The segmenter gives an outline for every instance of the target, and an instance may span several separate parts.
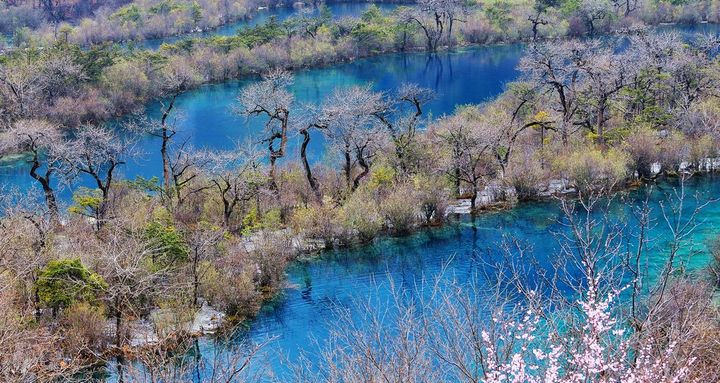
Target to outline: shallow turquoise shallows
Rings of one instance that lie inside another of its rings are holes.
[[[389,297],[389,280],[407,289],[436,275],[443,265],[449,265],[442,277],[468,281],[474,272],[482,271],[482,259],[496,252],[498,243],[509,236],[531,245],[545,267],[558,247],[552,233],[562,230],[562,216],[556,202],[522,204],[513,210],[488,214],[441,229],[423,231],[407,238],[383,240],[366,247],[325,253],[317,260],[295,263],[288,269],[288,286],[276,300],[265,305],[259,315],[237,339],[258,342],[277,337],[266,349],[269,367],[281,376],[286,376],[288,364],[296,361],[300,352],[316,353],[315,339],[321,344],[327,335],[330,323],[336,321],[335,309],[359,310],[358,301],[385,302]],[[456,105],[480,102],[498,96],[505,84],[518,78],[517,64],[524,49],[519,45],[501,45],[446,52],[431,56],[422,53],[385,55],[342,65],[297,72],[293,89],[299,104],[317,104],[335,88],[372,83],[376,90],[392,91],[404,82],[413,82],[435,90],[439,97],[427,107],[433,117],[452,112]],[[197,147],[230,149],[235,141],[256,140],[262,122],[255,119],[247,120],[231,113],[240,89],[256,78],[203,87],[182,95],[177,104],[182,139],[186,137]],[[654,188],[651,200],[655,220],[651,235],[652,245],[648,252],[647,265],[651,277],[655,278],[666,254],[669,232],[660,217],[660,203],[674,184],[670,182]],[[708,263],[707,245],[720,231],[720,205],[714,204],[702,211],[700,218],[702,225],[692,236],[700,253],[688,262],[689,269],[700,270]],[[123,168],[125,178],[160,176],[159,145],[157,140],[146,138],[138,146],[144,152]],[[25,164],[0,166],[0,186],[15,186],[26,189],[32,185]],[[627,222],[627,234],[632,235],[635,226],[630,209],[639,199],[637,191],[613,203],[610,213],[614,222]],[[702,193],[701,198],[720,196],[720,179],[709,176],[694,178],[688,186],[691,201],[694,192]],[[332,158],[326,155],[321,137],[315,136],[311,148],[312,162],[333,164]],[[210,339],[203,339],[201,349],[204,357],[210,357],[214,345]],[[299,138],[292,137],[287,156],[296,158]],[[157,116],[159,107],[156,102],[147,107],[147,113]],[[689,212],[695,206],[690,200],[685,207]],[[66,190],[62,196],[68,201]]]
[[[390,281],[400,289],[414,291],[423,281],[437,278],[462,284],[469,283],[481,284],[479,291],[483,291],[483,278],[474,278],[488,270],[486,261],[497,258],[502,241],[515,239],[528,246],[539,261],[539,267],[549,268],[551,258],[558,254],[559,233],[566,232],[565,219],[557,201],[543,202],[523,203],[510,210],[483,214],[472,220],[466,218],[457,223],[441,229],[424,230],[409,237],[384,239],[365,247],[325,252],[318,259],[295,263],[288,269],[288,285],[274,302],[265,305],[257,318],[250,323],[248,330],[237,337],[236,341],[245,340],[260,342],[274,338],[263,356],[276,374],[287,374],[289,364],[295,362],[302,351],[316,361],[317,351],[338,319],[337,310],[349,310],[353,317],[362,317],[363,305],[372,301],[378,311],[383,311],[390,300]],[[653,221],[648,235],[649,241],[642,264],[650,277],[645,281],[648,287],[656,281],[667,257],[671,236],[662,214],[661,202],[667,208],[673,200],[672,196],[679,180],[671,180],[651,187],[649,201]],[[712,203],[702,210],[695,221],[701,225],[686,241],[677,266],[684,265],[685,269],[702,275],[710,259],[708,247],[720,232],[720,203]],[[627,251],[634,251],[633,241],[638,227],[633,209],[641,205],[648,188],[617,195],[607,211],[609,223],[622,228],[628,243]],[[685,219],[701,203],[720,196],[720,177],[710,175],[693,178],[686,183],[687,197],[683,211]],[[212,357],[211,348],[218,346],[208,339],[201,341],[203,357]],[[599,210],[593,216],[598,219],[602,216]]]

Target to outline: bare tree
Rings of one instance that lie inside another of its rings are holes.
[[[38,67],[38,64],[29,58],[15,62],[11,69],[4,65],[0,65],[0,82],[3,86],[0,90],[0,94],[4,101],[2,106],[4,113],[6,125],[17,119],[31,117],[37,108],[35,103],[41,99],[46,85],[45,79]]]
[[[601,42],[590,42],[587,47],[593,52],[587,61],[577,61],[578,68],[584,73],[586,80],[580,92],[585,96],[581,105],[585,125],[597,136],[597,140],[601,147],[606,147],[607,138],[605,128],[605,124],[609,117],[608,109],[612,100],[620,91],[626,87],[636,68],[628,62],[626,55],[614,53],[612,48],[600,46]],[[596,121],[591,122],[592,118]]]
[[[170,381],[180,383],[215,383],[248,382],[261,382],[271,377],[272,373],[264,363],[266,346],[274,340],[272,338],[259,343],[243,342],[237,342],[237,334],[234,330],[215,339],[214,347],[209,351],[205,351],[200,348],[197,338],[180,344],[175,352],[168,350],[165,344],[174,341],[170,339],[148,347],[138,353],[138,360],[142,363],[130,363],[119,367],[124,381],[130,383],[158,383]],[[187,357],[177,357],[183,354]]]
[[[533,35],[532,40],[534,42],[538,40],[539,26],[549,24],[549,22],[544,16],[548,8],[553,7],[557,5],[557,1],[553,0],[538,0],[535,4],[533,8],[533,13],[528,17],[528,21],[532,22],[532,31]]]
[[[101,193],[101,200],[98,210],[98,220],[96,224],[99,229],[107,218],[111,192],[118,167],[126,163],[126,159],[130,154],[132,148],[131,143],[124,140],[111,130],[100,126],[87,125],[80,128],[74,139],[69,142],[64,155],[64,159],[72,168],[76,172],[90,176],[97,186]]]
[[[468,13],[467,3],[459,0],[422,0],[417,3],[415,8],[405,10],[399,17],[406,22],[414,22],[420,27],[426,38],[426,47],[429,52],[436,52],[442,39],[447,34],[447,38],[450,43],[452,39],[452,30],[455,22],[462,21],[462,17]]]
[[[114,343],[119,348],[127,344],[128,340],[128,332],[126,326],[127,317],[141,318],[154,298],[167,292],[167,287],[163,282],[167,280],[167,268],[147,267],[148,260],[163,249],[152,246],[144,238],[143,231],[126,225],[110,228],[101,241],[97,241],[93,250],[96,254],[97,269],[109,286],[104,290],[104,299],[114,321],[115,336]]]
[[[59,211],[53,183],[54,174],[61,173],[63,155],[66,151],[66,141],[59,127],[46,121],[34,120],[22,120],[16,122],[2,137],[0,141],[0,152],[16,151],[24,151],[29,152],[28,164],[30,164],[29,175],[40,184],[49,212],[54,223],[59,223]]]
[[[26,191],[11,190],[0,193],[0,210],[3,216],[0,220],[0,231],[4,241],[0,242],[0,269],[8,271],[10,276],[15,279],[16,286],[25,286],[24,293],[32,296],[31,301],[37,318],[41,315],[40,299],[37,289],[33,288],[38,276],[39,270],[45,266],[50,257],[48,250],[51,244],[53,229],[55,223],[53,214],[47,206],[43,206],[37,199],[34,190]]]
[[[552,43],[535,44],[531,46],[527,55],[521,59],[520,68],[528,78],[527,82],[539,84],[546,90],[553,93],[557,99],[554,108],[561,116],[558,129],[560,133],[563,144],[567,144],[570,136],[578,108],[579,86],[583,78],[579,68],[577,62],[586,60],[588,55],[582,44],[577,42],[563,42],[561,43]]]
[[[247,149],[238,149],[231,151],[207,151],[200,154],[203,158],[203,173],[208,179],[212,189],[223,203],[223,215],[222,219],[223,227],[229,229],[231,225],[231,218],[236,209],[251,201],[258,195],[260,187],[267,179],[259,173],[263,169],[258,161],[258,154],[251,148]]]
[[[447,175],[454,181],[458,191],[462,183],[469,184],[471,197],[471,211],[476,211],[476,203],[482,183],[497,172],[494,151],[499,140],[500,130],[488,120],[482,119],[477,108],[471,107],[452,116],[441,119],[433,129],[433,133],[440,143],[449,148],[450,152],[442,166]]]
[[[184,143],[175,149],[173,156],[169,160],[169,164],[171,183],[171,189],[174,193],[176,208],[180,208],[184,206],[185,202],[188,198],[201,192],[209,188],[200,178],[203,167],[207,158],[200,152],[194,150]]]
[[[326,99],[317,115],[314,126],[322,130],[341,154],[343,158],[343,171],[345,175],[346,185],[351,192],[358,188],[362,179],[369,174],[370,168],[379,143],[382,126],[377,116],[383,113],[388,109],[382,93],[374,92],[368,87],[352,87],[336,90]],[[353,171],[356,164],[361,168],[360,172],[353,177]]]
[[[489,126],[495,126],[498,132],[493,149],[494,154],[500,169],[500,179],[505,177],[511,156],[514,152],[517,142],[525,131],[531,128],[538,128],[542,131],[550,128],[553,123],[548,117],[537,113],[539,101],[533,88],[527,83],[518,82],[510,84],[504,96],[486,106],[483,110],[484,117],[489,120]]]
[[[128,122],[125,128],[129,130],[150,135],[160,139],[160,151],[162,163],[162,186],[163,195],[169,207],[173,194],[172,188],[173,178],[171,160],[171,153],[173,139],[178,132],[177,128],[178,120],[171,118],[177,98],[182,92],[192,87],[196,82],[191,68],[183,64],[168,65],[161,75],[162,86],[161,95],[167,98],[160,101],[160,119],[152,119],[144,115]]]
[[[583,0],[580,5],[579,12],[587,26],[589,35],[594,37],[599,22],[607,18],[611,13],[609,0]]]
[[[379,104],[373,114],[381,123],[387,127],[395,147],[395,153],[397,157],[401,171],[405,173],[409,171],[407,160],[408,152],[415,142],[417,129],[420,122],[419,120],[423,113],[423,107],[435,97],[434,93],[431,89],[419,87],[417,84],[402,84],[399,88],[396,96],[391,96],[386,100],[384,105]],[[403,108],[406,104],[411,109],[405,116]]]
[[[303,138],[300,150],[300,156],[304,171],[305,171],[305,177],[314,195],[317,202],[322,203],[322,194],[318,180],[313,174],[312,168],[308,160],[307,151],[311,139],[311,135],[310,133],[312,128],[316,127],[319,122],[315,122],[310,124],[302,124],[298,131]]]
[[[217,247],[223,239],[226,232],[222,229],[203,222],[199,222],[186,230],[187,234],[185,236],[190,252],[190,272],[192,279],[192,289],[193,305],[199,308],[199,293],[201,282],[207,271],[207,267],[203,267],[202,263],[213,259],[218,253]]]
[[[284,156],[287,144],[291,107],[295,99],[289,88],[293,82],[293,75],[281,69],[277,69],[263,75],[262,81],[253,84],[243,89],[238,99],[240,106],[240,113],[249,116],[263,116],[267,118],[265,125],[265,137],[260,141],[268,145],[270,164],[269,176],[271,189],[277,191],[276,170],[276,161]],[[277,147],[275,141],[280,141]]]

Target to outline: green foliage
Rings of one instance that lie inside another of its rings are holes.
[[[103,201],[102,192],[98,189],[91,189],[84,187],[80,187],[72,196],[73,203],[68,210],[72,213],[86,216],[96,218],[99,216],[99,210]]]
[[[566,16],[568,16],[578,11],[579,10],[582,3],[582,0],[564,0],[566,1],[562,1],[559,5],[559,8],[562,14]]]
[[[627,154],[619,150],[611,149],[605,152],[598,149],[589,149],[585,148],[573,152],[567,155],[557,158],[554,164],[554,168],[562,173],[574,184],[581,189],[591,189],[601,187],[612,187],[627,177],[629,159]]]
[[[274,208],[267,211],[263,217],[262,224],[263,228],[273,230],[277,229],[281,227],[281,212],[279,208]]]
[[[224,311],[225,313],[242,318],[250,317],[257,313],[262,298],[256,288],[253,272],[254,269],[249,267],[227,267],[220,269],[210,262],[204,261],[199,266],[201,278],[200,288],[203,297],[209,301],[213,306]]]
[[[689,4],[694,0],[655,0],[654,2],[657,4],[663,4],[661,3],[670,4],[676,6],[677,6]]]
[[[327,24],[331,22],[333,18],[333,15],[331,10],[326,4],[322,4],[320,7],[319,18],[323,24]]]
[[[412,183],[415,190],[415,196],[426,225],[437,224],[442,223],[445,218],[445,213],[449,197],[449,191],[450,186],[445,178],[436,176],[418,175],[412,176]]]
[[[32,45],[33,40],[32,30],[27,27],[22,27],[16,29],[13,34],[13,46],[20,47]]]
[[[97,299],[98,294],[108,286],[101,276],[87,269],[79,259],[63,259],[50,261],[46,267],[40,271],[36,284],[37,292],[41,302],[48,307],[57,310],[71,306],[74,302],[79,301],[91,302]]]
[[[662,73],[643,71],[640,75],[636,86],[624,88],[622,92],[627,99],[630,105],[636,106],[639,111],[635,114],[633,124],[648,125],[655,128],[668,125],[673,117],[671,113],[664,106],[660,104],[658,95],[667,92],[673,92],[668,86],[670,78],[669,73]]]
[[[180,232],[172,225],[168,223],[168,219],[155,219],[153,222],[149,223],[145,229],[145,237],[147,242],[147,246],[152,252],[152,260],[155,266],[162,267],[169,267],[183,263],[188,260],[189,250]]]
[[[190,5],[190,12],[191,18],[194,24],[197,25],[202,19],[202,7],[197,3],[199,2],[195,1]]]
[[[381,11],[377,5],[371,4],[362,14],[360,18],[363,22],[370,23],[381,21],[383,16]]]
[[[382,202],[380,206],[381,213],[394,233],[397,234],[404,234],[410,232],[417,223],[417,219],[420,213],[417,204],[417,198],[414,188],[410,184],[395,185],[392,191]]]
[[[176,2],[172,0],[164,0],[149,9],[149,12],[155,14],[161,14],[166,15],[174,11],[178,11],[183,9],[184,5]]]
[[[364,242],[371,240],[376,237],[378,233],[383,227],[383,220],[380,214],[379,208],[372,195],[364,189],[359,189],[349,197],[342,207],[338,215],[338,224],[345,229],[349,237],[356,233],[360,240]]]
[[[294,231],[298,233],[302,233],[305,237],[310,238],[323,240],[327,244],[331,244],[336,237],[337,225],[336,221],[337,209],[330,200],[326,200],[322,205],[316,206],[301,207],[294,210],[290,222]]]
[[[499,1],[485,8],[485,14],[489,21],[492,26],[497,29],[502,31],[506,31],[512,20],[511,11],[511,5],[506,1]]]
[[[264,216],[261,217],[256,208],[251,208],[245,216],[243,217],[241,234],[244,236],[248,236],[254,232],[264,229],[276,229],[280,227],[281,223],[281,213],[279,208],[271,209],[266,212]]]
[[[387,188],[391,186],[396,175],[395,169],[393,167],[386,164],[379,164],[374,167],[372,172],[368,181],[368,188],[371,190],[381,190]]]
[[[162,191],[162,187],[157,176],[154,176],[148,179],[141,176],[137,176],[133,181],[127,181],[128,186],[133,189],[147,193],[157,193]]]
[[[84,73],[87,75],[90,81],[97,81],[100,77],[104,69],[112,65],[119,56],[120,54],[118,50],[109,44],[94,45],[87,49],[83,50],[78,48],[77,50],[79,54],[76,60],[83,68]]]
[[[248,212],[242,219],[242,229],[241,233],[243,236],[247,236],[256,231],[261,230],[262,226],[257,209],[253,207]]]
[[[238,42],[247,47],[251,48],[268,43],[276,38],[284,36],[286,32],[281,23],[279,23],[276,17],[272,16],[268,22],[249,28],[243,28],[238,30],[236,38]]]
[[[140,21],[142,17],[142,12],[140,8],[135,4],[130,4],[120,8],[114,13],[110,15],[110,18],[115,18],[127,23],[128,22],[136,23]]]
[[[366,49],[378,51],[390,41],[394,35],[392,30],[388,26],[372,23],[359,22],[353,29],[351,33],[352,37],[359,43],[359,45]]]

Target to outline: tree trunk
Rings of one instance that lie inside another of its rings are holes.
[[[351,189],[352,179],[352,164],[350,151],[348,146],[346,145],[345,149],[344,154],[345,163],[343,168],[345,174],[346,180],[346,185],[347,189]]]
[[[357,175],[353,181],[353,185],[352,189],[353,193],[359,186],[362,179],[363,178],[368,174],[370,169],[369,165],[366,161],[362,153],[364,151],[361,149],[358,154],[358,163],[362,168],[363,169],[361,173]]]
[[[59,211],[54,191],[51,186],[50,179],[52,172],[51,170],[47,170],[44,176],[39,175],[37,172],[40,166],[37,153],[35,153],[33,164],[30,170],[30,174],[32,178],[39,182],[42,188],[46,202],[47,207],[50,214],[51,221],[53,225],[59,224]]]
[[[476,202],[478,194],[478,190],[477,185],[476,183],[473,183],[472,187],[471,206],[471,214],[475,214],[476,208]]]
[[[461,175],[460,171],[460,167],[456,165],[455,169],[454,170],[454,184],[456,193],[456,197],[461,195],[461,181],[460,179]]]
[[[276,193],[278,192],[278,188],[276,180],[276,163],[277,157],[273,154],[271,154],[270,159],[270,166],[269,173],[270,183],[269,188]]]
[[[198,307],[198,300],[199,280],[199,276],[198,269],[199,257],[198,250],[199,249],[195,248],[194,253],[193,265],[192,269],[193,277],[193,303],[194,307]]]
[[[115,297],[114,302],[115,320],[116,330],[115,339],[115,343],[116,347],[120,348],[123,344],[123,339],[121,327],[122,327],[122,311],[120,308],[120,304],[119,297]]]
[[[604,127],[605,112],[607,99],[607,96],[601,96],[598,102],[597,115],[597,120],[596,125],[598,138],[597,141],[603,151],[606,149],[606,145]]]
[[[174,106],[174,103],[179,93],[174,93],[168,106],[163,112],[161,119],[161,126],[162,132],[161,137],[162,141],[161,146],[161,154],[163,165],[163,183],[165,196],[170,199],[170,169],[169,160],[167,152],[169,142],[173,135],[169,131],[167,127],[167,119]]]
[[[167,128],[163,125],[162,132],[161,155],[162,159],[163,171],[163,184],[165,197],[169,199],[170,195],[170,168],[168,155],[167,150],[168,144],[170,139]]]
[[[230,217],[232,213],[232,210],[228,201],[223,196],[223,222],[224,228],[228,229],[229,227],[229,223]]]
[[[307,147],[310,141],[310,135],[308,129],[303,129],[299,131],[303,136],[303,140],[300,153],[303,165],[305,172],[306,178],[315,196],[316,200],[320,203],[322,203],[322,198],[317,181],[313,175],[309,162],[307,158]]]

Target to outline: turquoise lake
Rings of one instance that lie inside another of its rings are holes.
[[[515,238],[530,245],[539,259],[547,261],[558,249],[553,234],[562,230],[562,215],[556,202],[523,203],[512,210],[485,214],[471,220],[467,218],[441,229],[424,230],[407,238],[388,238],[360,248],[324,252],[317,260],[294,263],[288,270],[288,286],[277,299],[265,305],[258,316],[237,339],[258,342],[275,337],[265,351],[268,367],[281,376],[287,373],[287,361],[296,361],[300,352],[316,353],[315,339],[321,344],[334,320],[337,307],[357,309],[359,301],[374,297],[380,302],[389,298],[389,280],[410,289],[424,278],[434,278],[444,265],[448,265],[443,277],[467,281],[484,266],[480,260],[497,252],[497,245],[505,238]],[[428,106],[429,113],[435,117],[452,112],[457,105],[482,102],[498,95],[507,83],[518,78],[517,64],[523,53],[523,45],[496,45],[440,53],[432,56],[422,53],[384,55],[326,68],[298,71],[293,89],[299,104],[317,104],[335,88],[372,83],[375,89],[391,92],[404,82],[412,82],[434,89],[439,97]],[[222,84],[208,85],[182,95],[176,103],[181,131],[178,141],[187,138],[196,147],[230,149],[235,141],[253,140],[260,128],[261,121],[237,116],[232,111],[239,89],[257,79],[245,79]],[[656,220],[651,231],[651,247],[648,251],[647,266],[650,275],[656,275],[664,260],[670,234],[661,218],[660,205],[674,185],[672,180],[654,187],[650,202]],[[720,233],[720,204],[713,203],[699,215],[700,226],[692,236],[697,255],[688,261],[688,268],[701,271],[708,261],[707,245]],[[148,177],[160,175],[159,142],[147,137],[138,144],[143,154],[123,167],[124,178],[133,178],[137,175]],[[688,212],[694,208],[694,194],[698,193],[700,202],[720,195],[720,178],[713,176],[691,178],[687,186],[690,196],[685,208]],[[635,226],[630,208],[642,199],[642,192],[632,192],[617,198],[609,213],[614,222],[626,222],[626,233],[632,236]],[[33,184],[23,163],[0,165],[0,186],[27,189]],[[314,135],[310,154],[314,164],[329,161],[320,136]],[[300,137],[291,137],[287,157],[296,158]],[[203,339],[201,349],[205,358],[216,347],[210,339]],[[149,104],[145,113],[158,115],[159,105]],[[717,26],[703,26],[707,32],[717,33]],[[66,201],[70,193],[66,188],[62,195]],[[696,30],[683,28],[688,34]]]
[[[473,219],[466,218],[444,228],[424,230],[409,237],[382,239],[369,246],[325,252],[318,259],[295,263],[288,269],[288,286],[274,302],[265,305],[259,315],[237,339],[258,342],[274,339],[266,348],[259,368],[269,368],[282,379],[288,372],[288,363],[293,363],[302,352],[312,359],[337,320],[337,310],[361,311],[363,303],[378,302],[377,310],[384,310],[383,305],[391,300],[390,281],[400,288],[413,291],[425,280],[452,280],[460,284],[481,283],[489,259],[497,259],[500,244],[506,240],[515,239],[528,246],[538,260],[539,267],[550,267],[550,258],[558,254],[559,240],[556,234],[566,232],[565,218],[556,201],[521,203],[511,210],[483,214]],[[668,207],[679,180],[670,180],[651,187],[649,203],[653,219],[649,232],[649,242],[643,264],[650,276],[646,282],[649,287],[663,268],[670,242],[670,232],[662,217],[661,203]],[[720,233],[720,203],[710,203],[697,217],[698,228],[685,243],[679,260],[686,268],[701,275],[710,260],[708,248]],[[633,241],[638,225],[632,210],[644,201],[646,188],[617,195],[607,211],[610,223],[621,227],[628,242],[627,252],[634,249]],[[686,182],[687,197],[683,211],[686,219],[698,205],[720,195],[720,177],[710,175],[692,178]],[[215,344],[209,339],[201,341],[203,357],[209,357]],[[594,215],[598,220],[605,211],[598,211]]]
[[[296,107],[299,112],[306,104],[318,104],[336,88],[370,84],[377,90],[391,92],[403,83],[415,83],[434,90],[439,96],[428,105],[427,113],[435,117],[452,112],[456,105],[481,102],[497,96],[503,89],[505,84],[516,79],[519,75],[516,67],[522,55],[523,45],[499,45],[471,48],[429,56],[423,53],[394,54],[379,56],[325,68],[297,71],[292,89],[296,97]],[[179,131],[175,143],[186,140],[196,148],[231,149],[236,143],[249,141],[256,142],[265,120],[258,118],[248,119],[233,112],[237,96],[242,88],[256,79],[244,79],[218,84],[206,85],[178,97],[174,111]],[[137,176],[149,177],[161,175],[159,139],[147,136],[139,141],[135,148],[141,153],[120,170],[125,178],[133,179]],[[25,189],[33,185],[34,181],[27,175],[28,165],[20,161],[0,166],[0,186],[15,186]],[[315,133],[308,152],[312,162],[331,161],[326,155],[321,134]],[[297,159],[301,140],[299,136],[290,136],[287,158]],[[159,118],[160,103],[152,103],[146,107],[146,113]],[[60,195],[67,201],[71,194],[67,187]],[[89,180],[81,179],[78,184],[90,186]]]

